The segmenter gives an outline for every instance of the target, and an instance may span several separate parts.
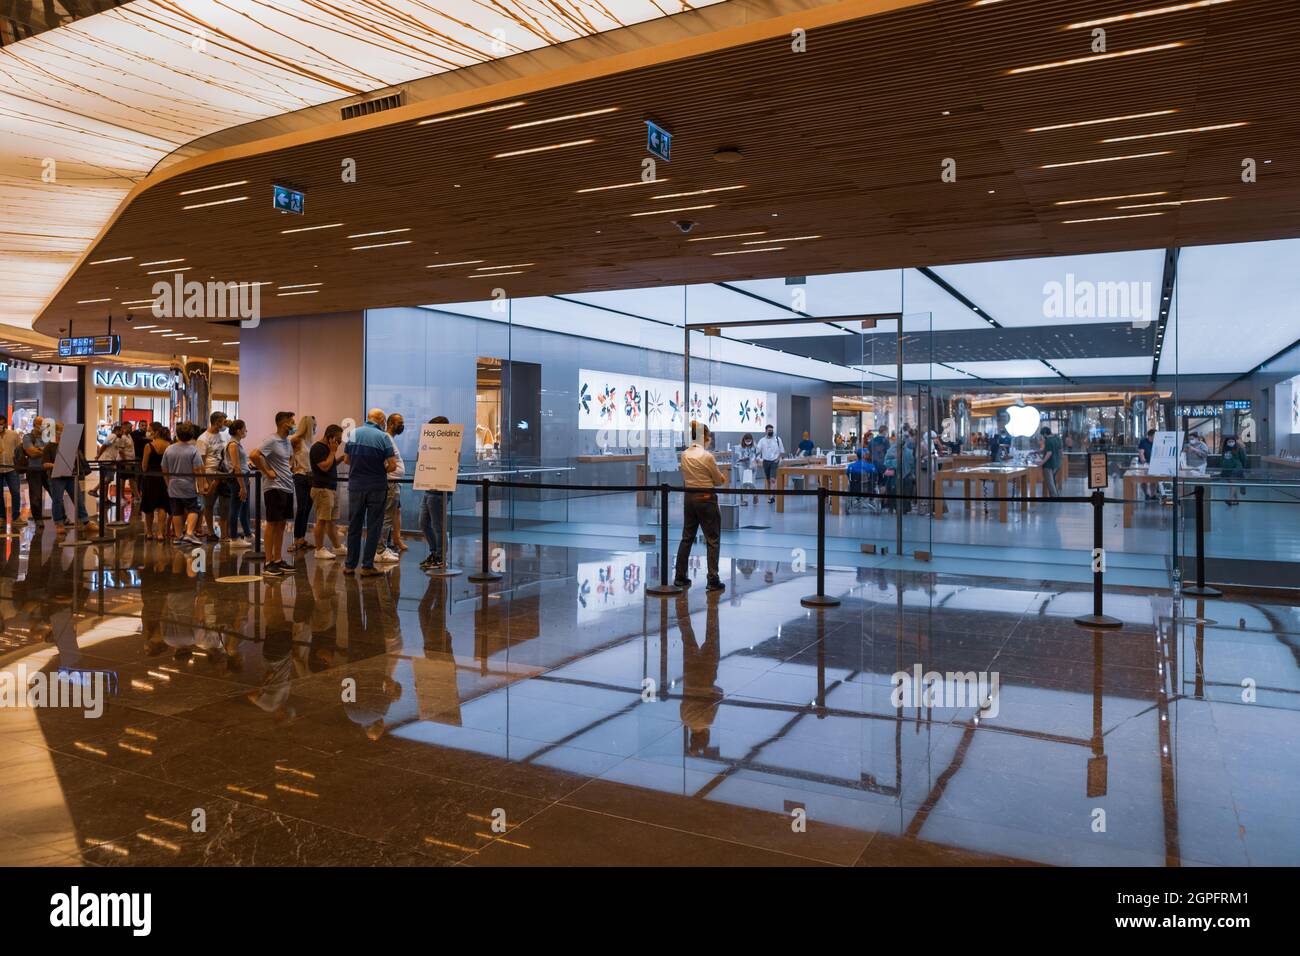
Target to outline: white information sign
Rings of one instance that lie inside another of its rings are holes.
[[[463,424],[424,424],[421,428],[413,487],[414,491],[455,491],[464,430]]]
[[[649,458],[649,468],[651,472],[666,472],[675,471],[679,468],[678,454],[675,448],[669,447],[653,447],[648,450]]]
[[[76,423],[67,423],[64,427],[50,477],[67,477],[72,475],[77,455],[81,448],[83,425]]]
[[[1153,446],[1148,471],[1150,475],[1171,477],[1177,475],[1179,453],[1183,443],[1184,431],[1157,431],[1153,437]]]

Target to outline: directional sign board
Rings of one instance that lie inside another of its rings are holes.
[[[421,429],[416,467],[413,483],[413,491],[438,491],[451,492],[455,491],[464,430],[463,424],[424,424]]]

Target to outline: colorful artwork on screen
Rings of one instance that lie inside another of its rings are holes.
[[[585,369],[579,371],[578,396],[579,429],[662,429],[684,426],[687,415],[706,422],[715,432],[751,432],[777,422],[767,413],[771,403],[768,392],[721,386],[692,389],[688,405],[683,396],[680,382]]]

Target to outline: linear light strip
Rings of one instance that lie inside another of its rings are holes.
[[[530,263],[512,264],[506,264],[495,266],[480,267],[477,271],[481,272],[508,269],[514,269],[533,266],[537,263],[529,262]]]
[[[96,260],[89,262],[88,265],[92,265],[105,264],[124,261],[128,261],[133,259],[133,256],[125,256],[121,257],[111,258],[106,259]]]
[[[606,114],[618,111],[619,107],[614,106],[539,120],[525,122],[506,126],[508,130],[520,129],[576,119]]]
[[[1086,64],[1134,56],[1148,53],[1180,48],[1186,45],[1182,40],[1173,42],[1126,50],[1112,52],[1017,68],[1007,70],[1006,75],[1016,75],[1069,66]]]
[[[1064,224],[1070,224],[1100,222],[1151,217],[1166,215],[1162,211],[1155,213],[1150,213],[1120,216],[1114,216],[1062,221]]]
[[[664,177],[646,181],[646,180],[595,187],[591,187],[575,190],[577,194],[589,193],[627,188],[646,185],[654,185],[670,181],[667,177]]]
[[[1119,137],[1114,137],[1101,140],[1102,143],[1111,143],[1178,135],[1190,134],[1242,127],[1249,124],[1246,121],[1213,125],[1209,126],[1131,135]]]
[[[432,264],[425,266],[429,269],[442,268],[482,263],[485,260],[466,260],[466,261]]]
[[[1066,201],[1058,201],[1054,205],[1063,206],[1115,201],[1139,198],[1146,198],[1167,195],[1168,191],[1157,191],[1153,192],[1108,196]]]
[[[710,254],[714,256],[724,256],[744,254],[759,253],[775,251],[781,251],[786,247],[780,246],[775,247],[768,247],[757,249],[752,249],[729,251],[719,252]]]
[[[186,261],[184,257],[181,258],[143,262],[138,263],[139,266],[144,267],[155,265],[162,265],[182,262]]]
[[[363,245],[351,247],[353,251],[360,250],[398,246],[412,244],[412,240],[399,241],[384,243]]]
[[[735,234],[727,234],[701,237],[685,240],[689,242],[712,241],[733,238],[738,238],[751,236],[764,235],[766,231],[755,231]]]
[[[403,233],[411,231],[411,227],[353,234],[349,234],[347,238],[351,239],[393,234]]]
[[[1150,112],[1082,121],[1029,128],[1026,132],[1035,133],[1095,125],[1168,115],[1178,112],[1178,109],[1166,109]]]
[[[747,246],[767,244],[767,243],[796,241],[813,240],[820,239],[821,235],[811,235],[807,236],[801,236],[747,241],[741,244]]]
[[[1119,161],[1168,155],[1173,152],[1168,150],[1155,152],[1110,157],[1043,165],[1041,169],[1050,169]]]
[[[168,274],[181,273],[185,271],[189,271],[192,267],[185,266],[187,267],[172,268],[148,271],[145,275]]]
[[[1173,201],[1149,203],[1119,206],[1118,209],[1135,209],[1159,207],[1175,207],[1192,204],[1230,200],[1231,196],[1219,196],[1206,198],[1177,201]]]
[[[495,105],[426,119],[418,121],[417,125],[428,125],[495,112],[507,109],[519,107],[526,105],[526,101],[514,101],[508,103]]]
[[[595,142],[594,137],[580,140],[569,141],[545,146],[516,150],[494,154],[493,158],[506,158],[543,152],[591,144]]]
[[[328,229],[342,227],[344,223],[332,223],[305,227],[299,227],[281,230],[281,234],[287,234],[318,230]]]
[[[280,289],[293,289],[314,287],[323,285],[323,282],[313,282],[311,283],[307,283],[283,285],[279,286]]]
[[[630,214],[631,217],[640,217],[654,215],[669,214],[673,213],[715,208],[717,204],[708,204],[706,205],[701,205],[639,212]]]
[[[746,188],[745,184],[723,187],[716,187],[690,191],[653,196],[652,199],[663,199],[678,198],[727,191],[731,191]]]
[[[236,197],[220,200],[183,206],[183,210],[188,210],[208,207],[240,202],[248,200],[248,196]]]
[[[1203,8],[1229,2],[1231,0],[1194,0],[1189,2],[1125,14],[1116,15],[1067,25],[1062,29],[1069,30],[1082,29],[1114,23]]]
[[[248,184],[249,180],[241,180],[227,183],[181,191],[178,195],[185,196],[199,193]]]
[[[77,300],[76,304],[91,304],[98,303],[107,302],[111,301],[111,298],[98,298],[100,299],[81,300]]]
[[[466,278],[489,278],[508,275],[514,275],[523,274],[522,270],[518,271],[514,271],[497,273],[477,273],[471,274]]]

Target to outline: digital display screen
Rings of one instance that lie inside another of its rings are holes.
[[[120,351],[121,341],[119,335],[102,335],[94,336],[63,338],[59,340],[59,357],[85,357],[107,355],[117,355]]]

